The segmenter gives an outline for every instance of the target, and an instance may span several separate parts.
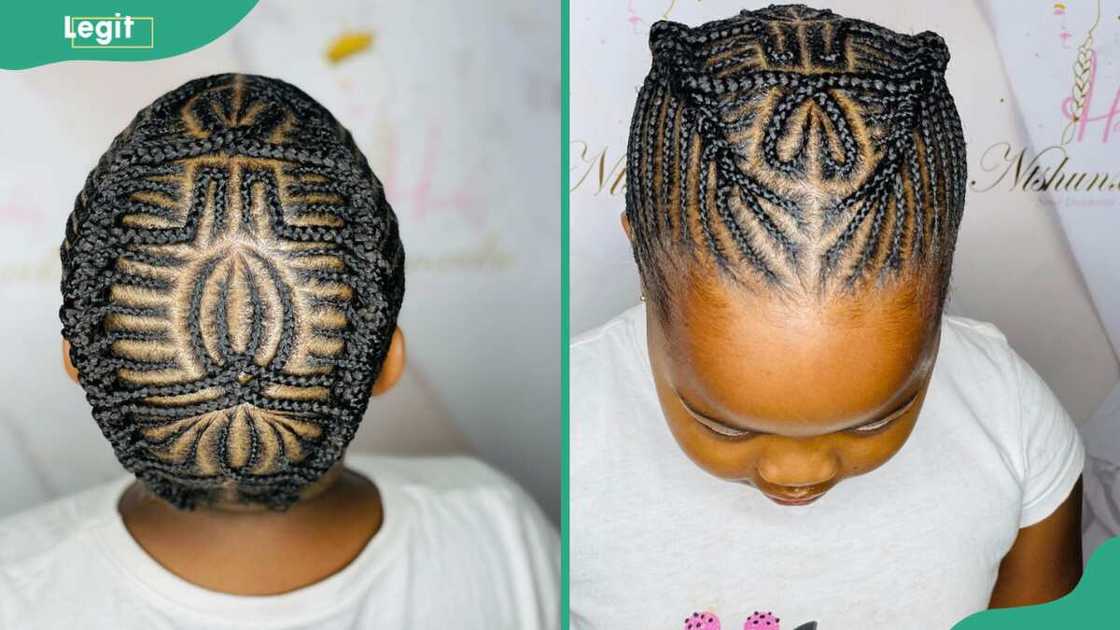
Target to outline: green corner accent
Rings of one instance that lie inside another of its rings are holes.
[[[1052,628],[1086,629],[1091,628],[1120,628],[1120,538],[1112,538],[1100,546],[1090,559],[1080,582],[1070,594],[1056,601],[1035,606],[983,611],[972,615],[954,626],[953,630],[1048,630]]]
[[[5,13],[9,33],[0,44],[0,69],[17,70],[68,60],[144,61],[174,56],[205,46],[230,30],[257,4],[257,0],[217,0],[190,2],[168,2],[128,0],[109,2],[102,0],[26,0],[9,4]],[[100,24],[103,31],[100,43],[95,29]],[[90,22],[84,33],[79,29],[82,21]],[[127,31],[124,27],[126,18],[130,18]]]

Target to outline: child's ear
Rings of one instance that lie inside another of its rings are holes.
[[[79,383],[78,374],[77,370],[73,364],[70,355],[70,343],[67,339],[63,338],[62,343],[63,366],[67,374],[75,383]]]
[[[622,228],[627,238],[633,243],[633,236],[627,215],[626,211],[624,209],[620,215],[620,220]]]
[[[371,389],[371,396],[378,396],[390,390],[398,381],[403,373],[406,363],[405,339],[402,329],[398,326],[394,331],[388,351],[383,362],[378,376]]]

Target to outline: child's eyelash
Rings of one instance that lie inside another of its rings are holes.
[[[711,431],[717,434],[725,437],[740,438],[749,436],[753,434],[753,432],[733,429],[719,425],[710,424],[702,421],[701,424]]]
[[[905,414],[919,397],[915,396],[901,408],[883,419],[867,424],[852,428],[851,431],[857,433],[873,433],[887,426]]]
[[[697,414],[686,408],[686,411],[702,426],[716,435],[727,438],[744,438],[753,435],[755,432],[731,428],[712,421]]]
[[[891,416],[871,423],[852,428],[851,430],[858,433],[874,432],[893,422],[901,414],[892,414]]]

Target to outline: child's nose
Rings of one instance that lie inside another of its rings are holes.
[[[796,445],[792,440],[790,444],[777,445],[767,450],[757,463],[758,474],[769,484],[787,487],[795,487],[812,486],[827,483],[836,477],[840,469],[839,459],[834,451],[806,445]]]

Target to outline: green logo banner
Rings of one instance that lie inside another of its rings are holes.
[[[1085,572],[1078,586],[1068,595],[1054,602],[1037,606],[985,611],[972,615],[956,625],[952,630],[1050,630],[1056,628],[1080,629],[1099,628],[1120,628],[1120,608],[1116,605],[1120,591],[1120,538],[1114,538],[1105,542],[1095,551],[1087,564]]]
[[[54,1],[26,0],[9,4],[5,12],[9,32],[0,44],[0,69],[18,70],[67,60],[142,61],[170,57],[202,47],[229,31],[256,5],[257,0],[220,0],[189,2],[62,0]]]

